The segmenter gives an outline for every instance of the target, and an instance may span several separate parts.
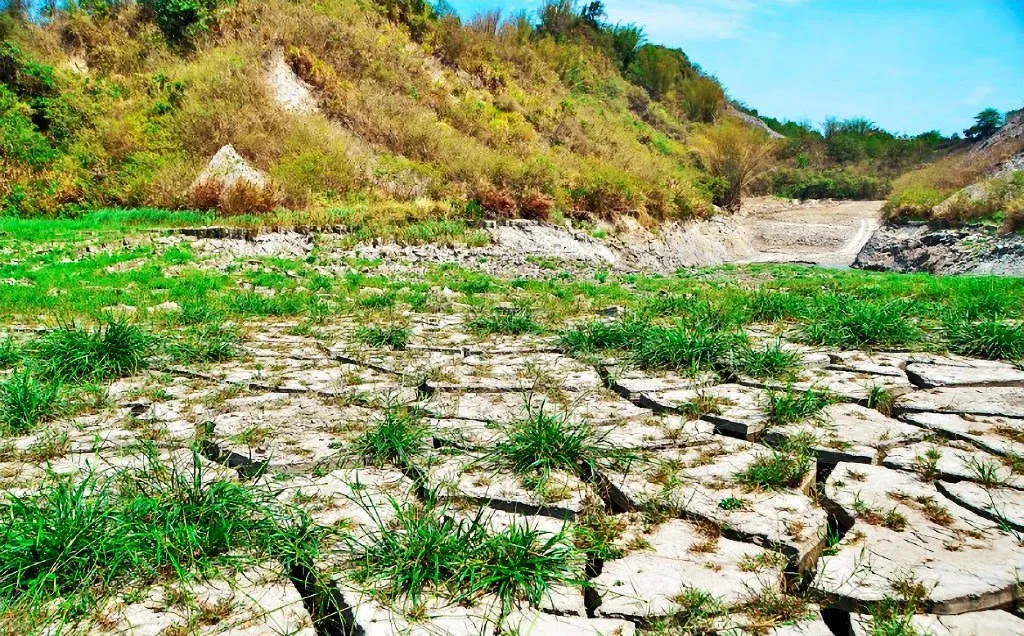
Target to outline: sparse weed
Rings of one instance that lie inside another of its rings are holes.
[[[361,342],[373,347],[386,347],[395,350],[404,350],[407,346],[412,332],[407,327],[397,326],[384,326],[380,327],[372,326],[360,326],[355,333],[355,338]]]
[[[12,337],[8,336],[0,344],[0,370],[11,368],[20,361],[21,355],[18,346]]]
[[[815,464],[815,456],[811,447],[814,440],[804,436],[795,436],[788,438],[769,454],[761,456],[745,470],[737,475],[739,481],[749,486],[775,490],[786,488],[795,488],[801,484]]]
[[[896,398],[891,389],[882,385],[874,384],[868,389],[867,407],[875,410],[887,417],[892,417],[895,408]]]
[[[183,338],[172,341],[166,347],[168,354],[173,361],[180,364],[189,364],[227,361],[237,357],[241,352],[238,329],[214,322],[210,324],[198,325],[187,332]]]

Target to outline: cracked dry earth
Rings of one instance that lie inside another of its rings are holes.
[[[803,358],[799,388],[822,387],[840,398],[812,422],[770,426],[764,408],[765,383],[739,376],[726,383],[663,372],[640,372],[615,359],[584,361],[562,354],[554,336],[498,336],[471,340],[460,316],[413,314],[411,342],[402,352],[356,344],[354,324],[327,324],[316,339],[289,334],[292,323],[252,325],[240,361],[154,371],[115,382],[108,388],[115,407],[73,420],[52,422],[12,443],[15,449],[29,450],[62,430],[68,434],[67,455],[45,461],[0,463],[0,486],[14,493],[30,493],[48,468],[60,474],[113,470],[136,460],[129,450],[143,440],[156,441],[162,463],[187,466],[193,440],[203,438],[204,476],[250,482],[308,510],[315,521],[369,534],[375,526],[367,501],[385,516],[392,501],[411,502],[433,488],[467,515],[482,507],[488,527],[521,526],[571,534],[582,514],[596,506],[613,516],[619,528],[616,558],[587,563],[585,587],[556,587],[539,607],[501,607],[484,599],[470,606],[432,599],[411,615],[349,577],[340,546],[328,546],[315,574],[317,590],[303,589],[275,562],[199,584],[193,594],[204,603],[231,608],[225,617],[202,633],[263,634],[474,634],[501,633],[630,635],[687,610],[685,596],[698,589],[726,608],[709,628],[725,634],[872,634],[867,608],[912,585],[918,591],[921,613],[912,620],[919,633],[956,634],[1024,633],[1024,621],[1016,613],[1024,570],[1024,480],[1008,464],[1024,450],[1024,373],[1010,364],[930,354],[829,351],[788,343]],[[542,493],[513,474],[481,468],[476,460],[502,439],[501,425],[541,406],[589,422],[613,447],[635,451],[638,461],[559,475]],[[421,407],[433,439],[429,450],[400,467],[365,466],[345,450],[396,402]],[[85,633],[161,634],[190,622],[189,609],[176,607],[166,586],[111,602]],[[772,451],[766,443],[810,432],[818,462],[790,489],[749,488],[737,476]],[[754,601],[782,593],[801,594],[815,602],[801,619],[778,625],[748,611]],[[888,386],[898,397],[890,417],[865,406],[870,386]],[[694,420],[682,407],[699,396],[715,396],[720,407]],[[326,622],[312,592],[332,598],[345,611]]]

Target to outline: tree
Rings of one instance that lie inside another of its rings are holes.
[[[965,138],[971,141],[978,141],[986,138],[994,134],[1003,125],[1003,116],[994,108],[987,108],[975,115],[975,125],[963,131]]]
[[[695,146],[704,168],[714,177],[723,179],[726,185],[720,201],[715,201],[730,211],[739,211],[743,189],[756,177],[771,167],[777,145],[770,140],[764,132],[756,130],[738,122],[728,120],[719,125],[712,127],[695,139]]]
[[[646,39],[643,28],[634,24],[628,24],[622,25],[620,24],[610,28],[612,43],[612,47],[621,63],[621,68],[627,68],[632,62],[636,55],[638,48],[645,43]]]

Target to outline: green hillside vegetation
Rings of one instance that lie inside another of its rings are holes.
[[[948,141],[931,132],[914,138],[892,135],[862,120],[827,123],[823,133],[803,124],[766,120],[787,137],[780,142],[728,115],[724,88],[678,50],[647,43],[641,27],[606,23],[601,3],[548,2],[535,16],[484,14],[466,21],[422,0],[329,0],[313,3],[202,0],[89,0],[27,11],[35,20],[3,16],[0,59],[0,213],[18,216],[72,216],[100,208],[210,209],[210,197],[185,194],[210,157],[228,142],[272,179],[273,196],[243,196],[222,212],[234,214],[298,210],[309,219],[341,209],[386,207],[388,217],[473,219],[484,216],[606,218],[628,213],[646,221],[707,216],[718,206],[735,209],[743,192],[771,192],[790,197],[880,198],[888,194],[890,178],[938,154]],[[276,104],[264,81],[269,55],[280,49],[293,70],[316,89],[323,115],[290,114]]]

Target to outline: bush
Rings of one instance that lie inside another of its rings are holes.
[[[214,21],[215,11],[224,0],[141,0],[141,4],[154,14],[156,22],[168,41],[177,44],[183,44],[199,33],[208,29]]]
[[[724,108],[726,103],[724,91],[718,82],[708,77],[694,77],[683,82],[680,88],[681,97],[680,103],[688,119],[699,122],[712,123],[717,120]]]
[[[705,168],[712,176],[724,179],[728,185],[723,198],[714,202],[731,211],[738,211],[743,189],[756,177],[769,168],[776,146],[762,133],[737,122],[727,121],[710,129],[695,139],[698,154]]]
[[[773,191],[776,195],[793,199],[830,199],[875,200],[885,197],[891,189],[891,185],[887,180],[867,175],[859,175],[842,170],[829,170],[819,171],[803,169],[789,170],[784,169],[773,173]]]

